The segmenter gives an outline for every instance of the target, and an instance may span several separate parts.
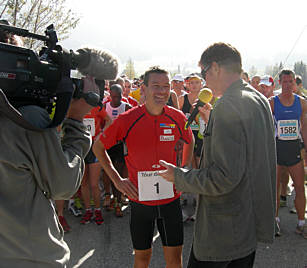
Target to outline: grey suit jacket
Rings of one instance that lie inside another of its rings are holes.
[[[175,168],[175,185],[178,190],[199,194],[196,220],[195,224],[193,248],[195,257],[201,261],[223,261],[237,259],[247,256],[256,249],[257,241],[266,242],[273,242],[274,234],[274,221],[276,197],[276,156],[273,119],[267,99],[261,94],[242,80],[238,80],[229,87],[224,94],[217,102],[211,113],[204,139],[203,153],[201,161],[200,169],[193,169],[189,171],[179,168]]]

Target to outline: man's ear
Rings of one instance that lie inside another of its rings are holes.
[[[214,74],[218,74],[220,71],[220,67],[218,63],[214,61],[214,62],[211,63],[211,70],[212,70]]]
[[[145,87],[146,87],[144,83],[143,82],[140,88],[142,94],[143,93],[144,95],[145,91]]]

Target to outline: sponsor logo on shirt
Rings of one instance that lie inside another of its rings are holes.
[[[175,128],[175,124],[161,123],[160,122],[160,127],[163,128]]]
[[[174,135],[169,136],[161,135],[160,136],[160,141],[174,141]]]
[[[153,166],[152,164],[152,168],[158,168],[162,167],[158,164],[154,164]]]
[[[166,134],[172,134],[172,129],[164,129],[163,133]]]

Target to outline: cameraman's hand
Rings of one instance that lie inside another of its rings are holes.
[[[86,102],[84,98],[79,98],[81,99],[72,99],[67,115],[68,118],[71,118],[82,122],[83,120],[84,115],[86,115],[93,107]],[[92,92],[99,94],[99,89],[95,82],[94,78],[90,76],[87,76],[83,78],[84,85],[83,83],[83,92],[86,93],[91,91]]]

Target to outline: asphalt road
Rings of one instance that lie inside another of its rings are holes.
[[[86,225],[80,225],[80,219],[73,216],[66,211],[65,213],[67,220],[72,228],[70,233],[65,234],[65,240],[68,244],[71,250],[71,258],[69,266],[75,268],[79,267],[94,268],[98,267],[109,268],[124,268],[133,267],[133,250],[130,238],[129,227],[129,208],[127,207],[124,212],[124,218],[116,218],[113,212],[102,211],[105,221],[100,227],[94,223],[90,223]],[[290,214],[287,207],[280,209],[282,236],[275,239],[275,243],[266,245],[259,243],[254,267],[263,268],[277,267],[280,268],[307,268],[307,240],[294,233],[297,221],[297,214]],[[153,244],[153,254],[150,265],[151,268],[156,268],[165,267],[161,242],[158,233]],[[193,230],[194,222],[188,221],[184,226],[185,236],[183,254],[183,267],[186,267],[192,242]]]

